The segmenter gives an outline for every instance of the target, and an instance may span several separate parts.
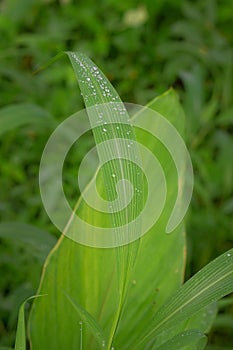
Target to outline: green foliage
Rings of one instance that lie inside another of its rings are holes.
[[[96,2],[92,0],[80,1],[78,5],[73,1],[54,1],[2,0],[0,6],[0,74],[1,78],[0,115],[1,134],[0,173],[1,198],[0,203],[0,222],[12,222],[16,225],[12,232],[22,231],[18,223],[26,222],[58,236],[58,232],[50,222],[41,204],[38,182],[39,163],[45,143],[55,126],[68,115],[83,107],[82,97],[75,93],[76,83],[71,67],[60,60],[36,76],[31,73],[59,52],[80,50],[92,57],[105,72],[108,78],[116,88],[123,100],[145,105],[155,96],[173,85],[181,97],[186,115],[186,128],[188,149],[191,155],[195,173],[194,193],[187,221],[188,248],[186,278],[191,276],[211,260],[232,247],[232,214],[233,210],[232,187],[233,172],[231,159],[232,139],[233,84],[232,79],[232,2],[225,0],[190,1],[184,0],[172,0],[160,1],[146,0],[143,4],[129,0],[122,2],[103,0]],[[35,295],[44,257],[47,253],[27,246],[12,239],[0,238],[0,345],[13,346],[14,342],[18,307],[30,295]],[[80,141],[79,152],[73,147],[64,166],[65,191],[73,206],[79,194],[76,185],[76,167],[93,143],[92,137],[88,134]],[[210,338],[216,349],[231,347],[233,341],[231,328],[233,308],[229,305],[222,309]],[[7,124],[11,127],[6,132]]]
[[[202,332],[206,332],[211,324],[212,318],[205,319],[206,308],[215,301],[233,291],[233,278],[232,251],[229,251],[212,262],[181,286],[185,262],[183,252],[185,243],[182,224],[169,236],[165,235],[166,222],[170,212],[169,204],[167,205],[161,218],[146,235],[136,241],[121,247],[105,249],[83,246],[63,235],[47,260],[39,292],[48,294],[48,298],[35,300],[30,319],[30,341],[33,349],[38,350],[47,346],[51,349],[81,348],[96,349],[98,345],[107,349],[118,348],[150,349],[153,344],[153,349],[165,349],[167,345],[172,349],[197,344],[199,349],[203,349],[206,343],[206,338]],[[70,57],[76,73],[85,100],[89,106],[95,106],[98,111],[102,103],[108,102],[116,98],[116,93],[101,72],[96,75],[96,66],[83,55],[70,53]],[[175,94],[171,91],[150,103],[150,107],[162,113],[180,129],[184,120],[174,118],[174,114],[181,110]],[[77,212],[91,225],[103,226],[106,219],[86,206],[81,198],[76,207]],[[79,225],[72,216],[65,234],[69,237],[71,232],[78,232],[86,228]],[[150,148],[152,152],[158,151],[156,141],[151,148],[149,137],[137,131],[137,135],[143,145]],[[110,122],[121,120],[112,103],[109,108]],[[106,141],[106,135],[97,131],[95,138],[97,142]],[[174,180],[169,169],[165,169],[167,182],[174,184]],[[120,177],[124,176],[124,165],[117,164],[114,170],[120,169]],[[173,202],[174,192],[168,191],[168,203]],[[121,218],[113,212],[116,224],[122,224]],[[77,333],[77,322],[82,324],[81,333]],[[189,328],[193,323],[198,325],[199,331]],[[112,169],[105,168],[105,175],[111,175]],[[114,184],[109,183],[109,192],[113,192]],[[94,119],[97,115],[95,110],[89,116]],[[109,97],[105,97],[106,87],[110,92]],[[94,192],[94,188],[91,184],[88,190]],[[140,249],[135,249],[135,243],[140,245]],[[97,181],[106,181],[104,176]],[[143,168],[146,174],[150,169]],[[103,156],[101,148],[98,155]],[[211,314],[215,312],[211,305]],[[103,185],[98,188],[107,189]],[[102,83],[105,89],[100,89]],[[171,108],[169,113],[167,105]],[[105,152],[111,152],[110,148]],[[109,127],[108,122],[105,127]]]

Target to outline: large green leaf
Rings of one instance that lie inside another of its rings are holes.
[[[83,320],[82,348],[90,350],[99,348],[98,342],[92,334],[95,328],[91,323],[92,318],[107,337],[106,349],[114,348],[123,350],[136,348],[139,338],[146,335],[156,312],[170,295],[182,284],[185,260],[185,249],[184,228],[182,223],[169,235],[165,234],[167,222],[171,213],[176,197],[177,186],[173,186],[177,181],[176,168],[169,153],[162,143],[147,132],[138,128],[132,129],[124,109],[123,121],[117,111],[109,109],[109,102],[121,103],[118,96],[102,73],[98,69],[101,79],[97,79],[95,74],[97,67],[83,55],[77,54],[70,54],[87,107],[97,104],[105,103],[109,117],[107,121],[110,138],[125,137],[132,141],[136,139],[158,157],[166,175],[167,189],[167,196],[164,210],[161,216],[148,233],[135,242],[119,247],[105,249],[85,246],[75,242],[64,235],[60,239],[46,261],[39,292],[49,294],[46,298],[35,300],[30,317],[30,337],[32,349],[37,350],[46,349],[53,350],[80,349],[80,335],[78,322]],[[121,224],[127,222],[128,218],[133,218],[141,209],[145,199],[140,199],[127,213],[113,214],[110,218],[92,210],[81,198],[76,207],[77,213],[89,223],[99,226]],[[172,90],[156,99],[150,104],[150,108],[162,114],[182,133],[184,126],[184,118],[176,94]],[[97,178],[98,189],[104,193],[108,185],[112,190],[116,183],[110,181],[107,177],[113,170],[124,178],[129,178],[136,185],[141,187],[141,179],[135,180],[133,168],[122,162],[111,162],[105,169],[102,177]],[[96,109],[90,117],[94,136],[97,143],[103,140],[103,134],[95,127]],[[144,157],[143,162],[143,169],[145,173],[150,172],[150,158]],[[71,217],[69,229],[79,232],[80,228]],[[111,123],[119,123],[120,130],[119,134],[112,129]],[[155,195],[155,200],[150,209],[150,217],[157,206]],[[135,115],[135,122],[141,115],[141,111]],[[151,116],[149,126],[155,122]],[[87,189],[92,192],[92,182]],[[104,83],[105,89],[98,85]],[[127,135],[130,130],[132,139]],[[100,154],[100,163],[104,155]],[[82,316],[83,308],[87,312]],[[64,292],[69,296],[70,300],[65,296]],[[136,156],[138,151],[135,146]],[[153,174],[155,180],[157,174]]]
[[[77,332],[77,321],[80,317],[61,291],[65,291],[75,303],[86,309],[88,313],[98,321],[110,340],[115,331],[124,297],[125,286],[127,285],[127,276],[130,272],[137,249],[137,242],[127,247],[120,247],[116,249],[97,249],[79,245],[63,236],[46,263],[47,267],[41,290],[47,290],[49,295],[47,300],[35,304],[32,314],[31,330],[33,348],[41,347],[58,348],[63,349],[79,347],[80,342],[78,334],[74,337]],[[83,63],[77,70],[81,81],[89,77],[90,86],[81,83],[81,90],[87,88],[86,95],[93,96],[92,81],[95,85],[93,66],[96,68],[89,60],[84,57],[79,56]],[[93,222],[102,227],[107,219],[94,212],[81,200],[78,204],[78,213],[87,219],[89,223]],[[42,327],[33,332],[33,325],[43,319],[44,315],[42,310],[46,310],[49,304],[53,306],[56,316],[51,312],[47,318],[47,325],[49,325],[51,344],[48,344],[48,339]],[[105,167],[105,177],[109,173],[118,172],[122,177],[131,178],[136,176],[121,160],[119,165],[111,163],[109,167]],[[133,139],[133,131],[128,121],[128,117],[123,104],[118,112],[108,110],[109,122],[116,122],[118,114],[124,112],[126,127],[119,125],[119,133],[123,134],[130,131]],[[102,83],[106,84],[106,89],[115,95],[111,98],[104,96],[106,91],[98,90],[99,102],[109,102],[112,98],[116,99],[117,94],[102,74]],[[83,342],[84,347],[95,348],[96,344],[91,332],[87,330]],[[113,216],[113,224],[120,223],[124,219],[123,215]],[[103,137],[99,130],[94,131],[94,135],[97,141]],[[108,129],[108,136],[112,128],[110,124],[103,127]],[[130,215],[134,215],[133,211],[138,210],[136,206],[132,206],[133,210]],[[68,319],[63,316],[68,309],[69,315]],[[117,139],[112,129],[112,138]],[[93,119],[97,116],[93,109]],[[59,330],[61,326],[61,321],[64,332]],[[46,276],[54,276],[52,280]],[[95,98],[94,105],[98,102]],[[117,102],[121,100],[117,96]],[[58,320],[54,323],[54,317]],[[37,312],[37,308],[42,311]],[[110,184],[113,188],[114,183]]]

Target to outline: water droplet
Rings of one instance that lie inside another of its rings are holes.
[[[232,255],[229,253],[227,253],[227,256],[230,257]]]
[[[102,343],[102,347],[105,347],[106,345],[105,341],[103,339]]]
[[[87,79],[87,81],[90,81],[91,80],[88,76]]]
[[[107,129],[105,128],[103,128],[103,132],[107,132]]]
[[[116,174],[112,173],[114,174],[110,175],[114,178],[116,177]]]

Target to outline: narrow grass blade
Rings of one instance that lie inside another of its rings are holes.
[[[207,341],[207,337],[201,332],[197,330],[188,330],[177,335],[170,339],[160,346],[158,348],[156,345],[150,350],[175,350],[179,349],[180,350],[185,348],[186,349],[201,350],[205,348]],[[192,346],[191,348],[188,346]]]
[[[72,52],[68,54],[75,71],[80,88],[83,96],[96,144],[105,187],[105,195],[108,201],[112,202],[116,193],[116,185],[118,181],[127,179],[134,187],[138,189],[142,187],[142,178],[136,174],[135,169],[128,161],[134,161],[140,157],[139,153],[135,144],[136,138],[127,112],[117,93],[104,75],[89,58],[82,54]],[[120,207],[126,208],[123,204],[127,203],[127,197],[128,191],[125,182],[122,182],[122,202],[117,202],[113,208],[111,218],[114,227],[124,226],[125,231],[129,230],[128,224],[137,214],[142,208],[143,203],[138,196],[133,196],[131,205],[124,210]],[[128,144],[122,141],[128,140]],[[125,253],[129,251],[128,246]],[[121,242],[117,242],[118,247]],[[132,238],[134,234],[132,231]],[[111,145],[109,141],[112,141]]]
[[[5,107],[0,109],[0,136],[6,132],[13,129],[24,125],[30,123],[38,123],[41,125],[54,126],[55,122],[49,113],[41,108],[35,105],[31,104],[17,104]]]
[[[13,240],[17,244],[19,243],[24,244],[31,249],[32,254],[43,262],[47,256],[49,252],[56,243],[56,238],[51,234],[38,228],[31,225],[19,223],[6,222],[0,224],[0,238],[9,239]]]
[[[193,329],[198,329],[203,333],[208,333],[212,327],[213,324],[216,318],[218,311],[218,304],[219,303],[215,302],[208,305],[192,316],[193,317],[188,318],[188,320],[184,321],[184,325],[186,327],[182,329],[184,330]]]
[[[233,291],[233,248],[210,263],[206,266],[189,280],[180,288],[172,296],[160,309],[156,314],[153,321],[151,329],[141,343],[143,343],[154,337],[165,330],[174,327],[178,323],[190,317],[209,304],[227,295]]]
[[[106,337],[104,334],[102,329],[96,320],[92,317],[90,313],[89,313],[76,301],[68,294],[64,291],[64,293],[67,298],[77,312],[79,316],[81,319],[90,330],[95,338],[97,340],[101,347],[108,342],[106,342]]]
[[[14,350],[26,350],[26,339],[25,320],[25,304],[29,301],[35,298],[42,296],[43,295],[37,295],[27,298],[21,305],[19,311],[17,329],[16,334],[16,338]]]

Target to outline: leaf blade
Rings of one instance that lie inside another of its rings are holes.
[[[43,124],[50,127],[55,125],[55,122],[49,113],[44,110],[36,105],[30,104],[14,104],[0,109],[0,136],[12,129],[22,126],[29,123],[38,123]]]
[[[103,346],[103,344],[106,344],[106,337],[102,329],[96,320],[76,301],[68,294],[64,291],[64,293],[67,298],[75,309],[79,315],[80,317],[85,323],[87,325],[98,342],[100,346]]]
[[[173,294],[173,295],[157,313],[154,318],[152,329],[143,340],[142,343],[147,339],[148,340],[152,335],[156,336],[165,329],[171,328],[179,322],[188,318],[209,304],[219,299],[233,291],[233,249],[232,249],[217,258],[202,269]]]
[[[32,296],[26,299],[21,305],[19,311],[17,327],[15,345],[14,350],[26,350],[26,343],[25,316],[25,306],[27,302],[35,298],[40,297],[45,295],[35,295],[37,296]]]
[[[156,345],[151,349],[154,350],[165,350],[169,349],[172,350],[183,349],[190,345],[192,345],[192,350],[194,345],[196,345],[195,349],[202,350],[205,346],[207,342],[207,337],[201,332],[197,330],[188,330],[186,331],[178,334],[173,337],[158,347]]]

